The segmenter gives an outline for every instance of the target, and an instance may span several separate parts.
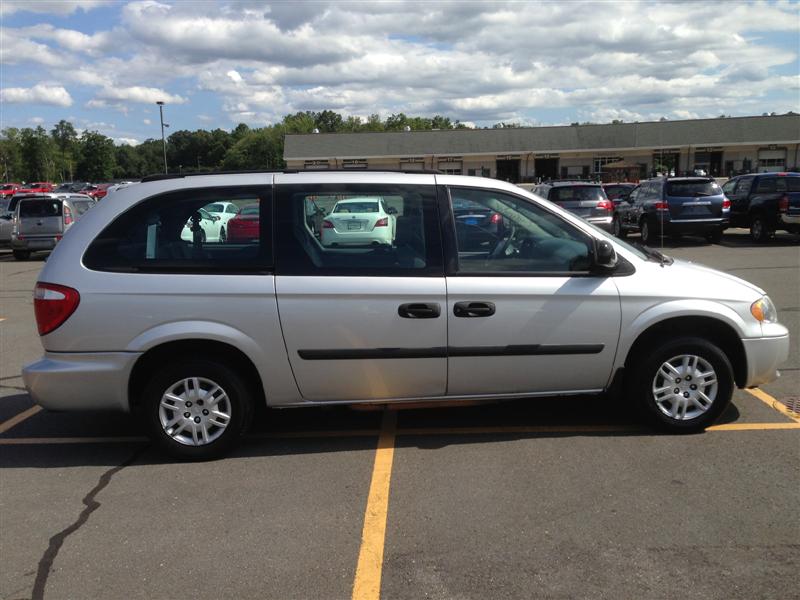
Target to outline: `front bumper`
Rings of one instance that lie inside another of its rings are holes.
[[[747,367],[747,377],[744,387],[748,388],[771,382],[779,377],[778,367],[788,359],[789,353],[789,336],[788,332],[783,336],[742,339],[746,357]]]
[[[25,386],[34,402],[46,408],[61,411],[84,410],[106,410],[129,411],[128,386],[130,374],[140,353],[124,352],[94,353],[73,353],[47,352],[41,359],[23,367],[22,375]]]

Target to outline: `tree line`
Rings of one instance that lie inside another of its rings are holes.
[[[345,117],[333,111],[326,110],[318,112],[308,111],[287,115],[279,123],[254,129],[242,123],[229,132],[219,128],[209,131],[204,129],[175,131],[167,138],[167,160],[170,172],[259,169],[284,169],[283,152],[285,135],[295,133],[372,132],[466,128],[464,124],[439,115],[432,118],[407,116],[403,113],[393,114],[383,121],[376,113],[365,119],[351,116]],[[41,125],[34,128],[4,128],[0,134],[0,166],[4,182],[58,181],[81,181],[100,182],[115,179],[133,179],[164,171],[162,139],[148,139],[139,145],[115,145],[112,139],[96,131],[78,132],[72,123],[62,119],[49,132]]]

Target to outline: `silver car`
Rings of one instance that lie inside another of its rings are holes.
[[[11,222],[11,236],[10,243],[15,260],[27,260],[32,252],[52,250],[74,223],[96,203],[90,196],[79,194],[66,194],[46,193],[44,194],[34,194],[15,197],[17,201]]]
[[[789,350],[789,337],[764,291],[736,277],[632,246],[608,235],[569,212],[511,184],[488,179],[434,173],[319,172],[161,176],[115,192],[114,202],[100,203],[72,228],[44,266],[33,299],[45,355],[22,370],[26,387],[37,404],[56,410],[110,409],[136,413],[156,443],[174,456],[205,459],[226,452],[246,429],[258,404],[282,408],[337,404],[426,402],[568,396],[617,390],[635,402],[647,420],[670,431],[697,431],[712,423],[728,405],[735,387],[754,387],[774,379]],[[315,204],[363,196],[379,197],[395,209],[396,233],[391,244],[336,247],[323,246],[311,226]],[[192,214],[206,204],[223,201],[259,208],[251,225],[256,235],[224,242],[180,235]],[[489,230],[479,245],[472,242],[469,225],[453,217],[453,206],[468,205],[499,215],[504,227]],[[679,289],[662,285],[666,278],[682,282]]]

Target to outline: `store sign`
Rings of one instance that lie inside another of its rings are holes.
[[[304,169],[325,169],[329,168],[329,162],[326,160],[308,160],[304,162]]]
[[[704,148],[697,148],[698,153],[699,152],[719,152],[723,151],[723,147],[708,147]]]
[[[424,158],[420,157],[409,157],[407,158],[401,158],[400,161],[402,163],[424,163]]]
[[[450,157],[439,157],[438,161],[441,163],[442,162],[460,162],[464,159],[460,156],[454,156]]]
[[[559,154],[557,153],[554,154],[552,153],[548,154],[537,154],[533,157],[536,159],[548,159],[559,158]]]
[[[517,155],[498,155],[497,157],[496,155],[496,160],[519,160],[521,156]]]
[[[353,168],[358,169],[363,168],[367,168],[367,159],[344,159],[342,162],[342,168]]]

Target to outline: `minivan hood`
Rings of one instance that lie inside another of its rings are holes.
[[[740,286],[759,297],[767,294],[764,290],[753,284],[745,280],[730,274],[696,263],[681,259],[675,259],[673,264],[665,269],[669,269],[668,273],[670,278],[697,280],[700,285],[711,287],[715,287],[714,278],[721,284],[721,288],[729,293],[731,292],[733,287]]]

